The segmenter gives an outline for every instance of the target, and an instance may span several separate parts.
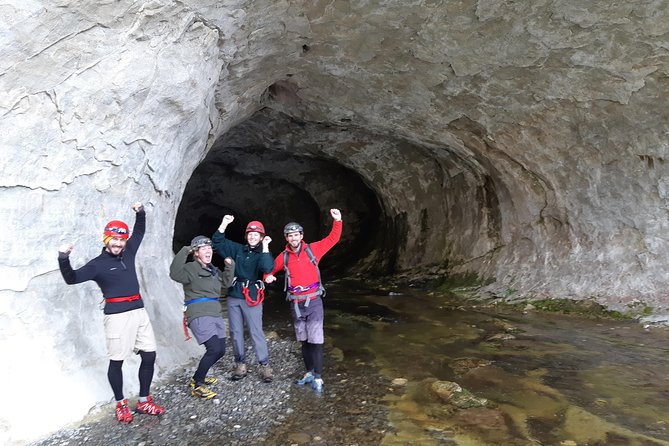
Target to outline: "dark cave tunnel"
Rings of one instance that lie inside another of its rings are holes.
[[[272,240],[270,250],[275,257],[286,247],[282,229],[287,222],[296,221],[304,226],[304,238],[306,242],[318,241],[329,233],[332,222],[329,209],[340,208],[343,217],[344,230],[340,241],[321,262],[321,270],[335,277],[391,273],[393,268],[395,243],[391,240],[393,222],[386,219],[382,201],[358,173],[340,164],[336,160],[295,152],[289,147],[270,147],[254,138],[253,127],[242,123],[220,138],[193,173],[185,189],[177,214],[174,231],[173,250],[177,251],[197,235],[211,236],[217,229],[224,214],[231,214],[236,218],[226,231],[226,237],[244,244],[244,229],[250,220],[261,220]],[[223,260],[216,256],[214,262],[220,267]]]

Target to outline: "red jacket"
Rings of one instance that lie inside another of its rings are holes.
[[[288,267],[290,274],[290,282],[291,286],[301,286],[306,287],[319,281],[319,276],[316,267],[311,261],[304,247],[305,243],[303,239],[299,255],[292,251],[289,246],[276,257],[274,261],[274,268],[270,274],[274,275],[278,272],[284,270],[284,252],[288,252]],[[333,220],[333,225],[329,234],[323,239],[316,242],[308,243],[318,263],[322,258],[340,239],[343,225],[342,221]],[[313,290],[296,293],[296,295],[313,293]]]

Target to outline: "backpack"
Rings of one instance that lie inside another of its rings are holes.
[[[318,275],[319,283],[324,295],[325,295],[325,290],[322,284],[321,279],[320,270],[318,266],[318,262],[310,247],[310,245],[305,243],[305,250],[311,262],[316,268]],[[284,250],[284,262],[285,278],[284,291],[288,291],[289,286],[290,288],[290,273],[288,267],[288,261],[289,255],[288,251]]]

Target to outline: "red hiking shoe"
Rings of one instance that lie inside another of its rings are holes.
[[[152,415],[161,415],[166,412],[165,408],[156,404],[151,396],[147,396],[147,401],[143,402],[138,401],[135,410],[136,413],[140,413]]]
[[[117,418],[118,422],[125,423],[129,423],[133,420],[133,416],[128,406],[126,398],[122,401],[117,402],[115,411]]]

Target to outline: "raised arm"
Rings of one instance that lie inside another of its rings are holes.
[[[237,250],[241,248],[242,245],[226,238],[225,233],[227,227],[235,218],[231,215],[225,215],[217,231],[212,236],[212,246],[215,252],[222,257],[235,257]]]
[[[226,230],[228,225],[234,221],[234,216],[230,215],[225,215],[222,220],[220,225],[219,226],[218,231],[221,233],[225,233],[225,229]]]
[[[170,272],[169,274],[171,279],[180,283],[185,284],[190,282],[190,279],[187,273],[186,268],[186,261],[189,254],[191,250],[190,246],[184,246],[175,256],[170,266]]]
[[[141,202],[137,202],[132,204],[132,208],[135,213],[135,221],[131,235],[128,240],[126,250],[131,250],[136,252],[144,237],[146,229],[146,215],[144,207]]]
[[[95,277],[97,270],[93,264],[88,263],[81,268],[76,270],[72,268],[69,258],[70,254],[75,247],[71,244],[66,244],[59,247],[58,259],[60,271],[64,279],[67,284],[76,284],[91,280]]]
[[[337,209],[331,209],[330,213],[333,219],[333,223],[331,231],[324,239],[310,244],[312,250],[319,261],[325,253],[327,253],[334,245],[338,243],[341,237],[343,226],[341,212]]]

